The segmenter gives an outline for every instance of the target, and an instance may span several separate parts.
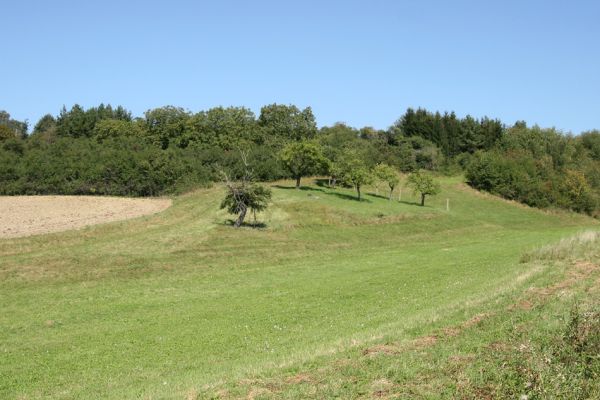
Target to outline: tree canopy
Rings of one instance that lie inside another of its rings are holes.
[[[225,166],[236,178],[244,174],[238,155],[240,149],[247,149],[257,180],[266,181],[292,177],[299,182],[304,176],[330,172],[332,187],[339,181],[354,186],[358,192],[368,176],[373,175],[380,181],[387,181],[381,164],[406,174],[416,171],[438,171],[449,174],[464,173],[472,187],[537,207],[559,207],[600,216],[600,131],[592,130],[576,136],[553,129],[529,126],[522,120],[509,126],[489,117],[459,116],[452,112],[433,112],[423,109],[408,109],[386,130],[369,127],[353,127],[341,122],[318,129],[312,110],[291,105],[272,104],[262,107],[258,116],[246,107],[216,107],[194,112],[175,106],[155,107],[136,119],[122,106],[100,105],[88,108],[75,104],[69,108],[63,107],[57,115],[46,114],[36,122],[29,136],[27,121],[16,121],[6,110],[0,113],[0,194],[123,194],[140,196],[181,191],[195,184],[218,181],[218,169]],[[354,159],[357,172],[350,173],[349,158]]]
[[[374,175],[378,180],[387,184],[390,190],[389,195],[389,200],[392,200],[393,191],[400,181],[399,173],[392,167],[384,163],[380,163],[375,167],[374,171]]]
[[[429,175],[418,171],[412,173],[408,176],[407,183],[408,186],[413,189],[413,191],[416,195],[420,195],[421,199],[420,205],[423,206],[425,205],[425,197],[429,195],[434,195],[438,194],[441,190],[439,183],[435,182],[433,178]]]
[[[295,142],[290,143],[283,148],[280,154],[280,158],[285,168],[296,181],[296,189],[300,187],[301,177],[312,175],[326,170],[327,166],[327,160],[323,155],[320,146],[313,142],[305,141]]]

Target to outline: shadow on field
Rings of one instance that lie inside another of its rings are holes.
[[[297,189],[303,191],[316,191],[323,192],[324,190],[320,188],[315,188],[307,186],[301,186]],[[290,186],[274,185],[273,187],[280,189],[289,190],[291,189],[296,190],[296,187],[294,186]]]
[[[319,179],[315,179],[314,181],[317,186],[322,187],[331,188],[329,185],[329,179],[317,178]]]
[[[389,199],[389,195],[382,195],[373,193],[369,192],[371,193],[367,193],[368,196],[377,198],[390,201],[392,202],[396,202],[402,204],[414,206],[421,206],[419,202],[415,201],[408,201],[402,200],[398,201],[393,196],[391,200]],[[427,207],[427,206],[428,205],[424,206]]]
[[[241,227],[247,228],[258,229],[263,229],[267,228],[268,225],[266,223],[257,221],[249,222],[246,221],[242,223]],[[231,219],[228,219],[223,222],[223,225],[229,226],[233,227],[235,220]]]
[[[363,197],[359,200],[356,195],[351,195],[343,193],[335,192],[325,192],[325,194],[330,195],[346,200],[351,200],[353,201],[371,203],[372,201]]]
[[[330,187],[328,183],[328,179],[315,179],[314,182],[320,188],[316,188],[307,186],[300,186],[299,190],[304,191],[315,191],[320,192],[324,194],[337,197],[341,199],[348,200],[359,201],[355,195],[351,195],[343,193],[335,192],[336,188]],[[289,190],[296,190],[295,186],[290,186],[274,185],[273,187],[280,189]],[[367,199],[363,197],[360,201],[361,202],[371,203],[371,200]],[[339,182],[337,187],[343,187]]]
[[[367,195],[373,197],[382,199],[387,200],[389,200],[389,196],[382,195],[373,193],[367,193]],[[394,200],[393,197],[392,200]]]

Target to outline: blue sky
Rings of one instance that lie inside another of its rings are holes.
[[[431,110],[454,110],[458,115],[491,116],[510,124],[519,119],[576,133],[600,126],[600,2],[596,1],[259,1],[53,1],[1,0],[2,20],[0,35],[2,42],[0,69],[0,107],[17,119],[28,119],[32,125],[45,113],[57,114],[63,105],[80,104],[87,108],[103,102],[127,107],[137,116],[150,108],[166,105],[179,105],[194,112],[219,105],[244,105],[258,114],[261,106],[275,102],[312,107],[320,126],[342,121],[354,126],[388,127],[409,107],[424,107]]]

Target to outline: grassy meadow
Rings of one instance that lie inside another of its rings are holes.
[[[584,240],[562,248],[549,247],[565,237],[600,228],[596,220],[577,214],[541,211],[476,192],[456,177],[441,179],[442,193],[418,207],[416,198],[404,187],[401,200],[388,201],[384,189],[369,188],[361,203],[350,189],[330,189],[320,180],[304,179],[302,190],[294,190],[292,181],[274,182],[272,206],[257,216],[258,226],[234,229],[225,222],[231,217],[219,209],[223,188],[214,187],[175,197],[173,206],[160,214],[73,231],[0,241],[0,398],[30,399],[53,398],[157,399],[234,398],[437,398],[499,396],[507,392],[489,382],[505,382],[535,394],[538,382],[520,381],[497,364],[506,355],[539,351],[534,337],[549,338],[558,335],[578,298],[584,307],[595,307],[589,299],[597,299],[597,269],[581,267],[583,261],[598,263],[598,249]],[[531,287],[550,288],[575,273],[580,277],[563,288],[564,296],[538,295]],[[528,331],[533,344],[520,347]],[[507,362],[525,364],[529,361],[510,358]]]

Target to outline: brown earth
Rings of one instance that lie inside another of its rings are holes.
[[[110,197],[76,196],[0,196],[0,238],[11,238],[48,233],[81,228],[86,226],[138,217],[163,211],[171,205],[171,199],[141,199]]]

